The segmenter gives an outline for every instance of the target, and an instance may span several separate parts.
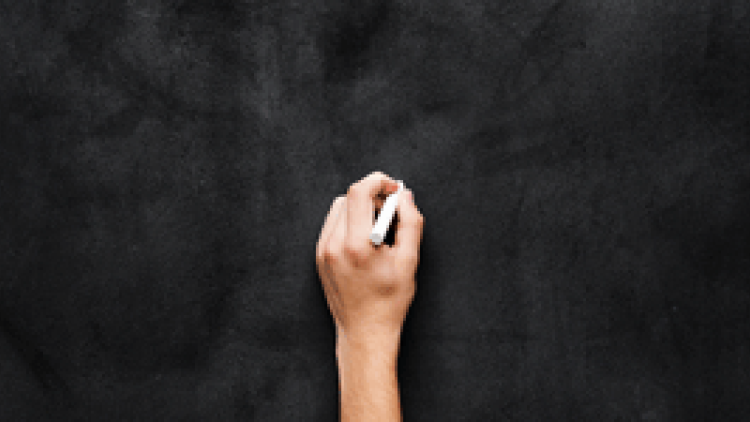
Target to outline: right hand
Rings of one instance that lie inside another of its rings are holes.
[[[411,191],[406,190],[400,195],[397,209],[399,216],[394,246],[383,244],[375,248],[370,242],[369,236],[374,224],[374,210],[383,202],[377,196],[394,192],[399,188],[396,181],[382,173],[376,171],[350,187],[346,196],[340,196],[333,203],[320,234],[316,250],[316,261],[328,304],[335,321],[338,337],[362,346],[369,346],[373,342],[397,348],[402,326],[416,290],[415,275],[419,260],[419,251],[423,232],[424,218],[413,202]]]

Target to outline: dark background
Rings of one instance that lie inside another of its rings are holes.
[[[298,1],[208,0],[116,1],[78,0],[41,2],[1,0],[0,23],[0,420],[216,420],[227,421],[336,420],[338,400],[333,327],[314,264],[315,243],[331,202],[357,180],[377,169],[406,182],[426,219],[417,294],[404,328],[399,373],[404,416],[413,421],[560,420],[750,420],[750,63],[750,4],[741,0],[503,0]]]

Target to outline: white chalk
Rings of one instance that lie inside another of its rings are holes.
[[[380,213],[371,233],[370,239],[375,246],[379,246],[383,241],[394,217],[399,197],[404,189],[404,185],[402,181],[398,181],[399,188],[396,192],[388,196],[381,209]]]

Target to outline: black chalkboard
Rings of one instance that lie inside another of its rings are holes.
[[[4,0],[0,9],[0,361],[0,421],[66,420],[331,421],[339,414],[333,327],[314,264],[315,243],[331,202],[357,180],[378,169],[408,184],[426,221],[416,296],[404,328],[399,365],[402,410],[407,421],[570,420],[750,420],[750,101],[750,16],[746,2],[710,0],[628,1],[334,1],[276,2],[183,0],[158,2],[75,1],[31,2]]]

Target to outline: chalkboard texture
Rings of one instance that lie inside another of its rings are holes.
[[[201,421],[331,421],[339,417],[334,329],[315,267],[315,244],[331,202],[371,171],[382,171],[410,187],[426,220],[416,297],[404,327],[399,366],[402,408],[407,421],[617,421],[750,420],[750,6],[743,0],[520,1],[464,0],[321,0],[317,1],[193,0],[129,1],[75,0],[41,2],[1,0],[0,17],[0,420]]]

